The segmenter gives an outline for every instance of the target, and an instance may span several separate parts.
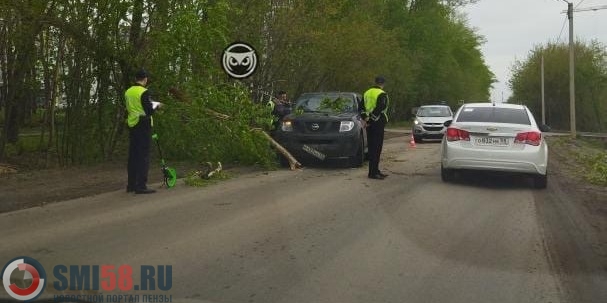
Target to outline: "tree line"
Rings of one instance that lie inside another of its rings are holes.
[[[488,100],[490,86],[495,81],[480,52],[480,45],[485,41],[468,24],[457,8],[477,2],[462,0],[277,0],[259,1],[237,0],[9,0],[0,2],[0,108],[1,114],[0,161],[8,160],[32,149],[37,153],[33,166],[64,165],[94,163],[123,157],[127,141],[123,92],[132,83],[134,71],[144,66],[150,73],[150,89],[155,99],[168,105],[157,117],[155,128],[167,150],[167,157],[194,160],[220,160],[225,162],[266,165],[274,162],[274,155],[267,141],[251,128],[265,128],[270,114],[263,102],[277,90],[286,90],[293,99],[303,92],[332,90],[364,92],[376,74],[383,74],[388,81],[386,86],[391,98],[391,120],[409,119],[411,107],[443,100],[455,106],[459,100]],[[254,46],[260,59],[257,72],[245,80],[232,80],[222,70],[220,60],[223,50],[233,41],[244,41]]]
[[[516,62],[513,66],[513,75],[509,83],[513,93],[508,102],[527,104],[532,109],[538,121],[541,121],[541,114],[542,82],[541,68],[542,56],[544,63],[544,96],[546,124],[557,130],[570,130],[570,124],[569,54],[569,44],[551,42],[544,45],[538,45],[531,50],[527,58]],[[597,41],[584,42],[579,40],[574,47],[574,65],[576,130],[591,132],[607,132],[607,49],[604,44]]]

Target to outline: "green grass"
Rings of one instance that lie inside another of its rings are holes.
[[[38,152],[43,151],[46,149],[48,142],[48,135],[44,137],[41,143],[40,134],[33,134],[29,135],[21,135],[16,143],[10,143],[6,145],[6,155],[10,157],[15,156],[19,156],[24,154]]]
[[[607,141],[599,139],[587,138],[579,138],[574,141],[570,138],[558,138],[553,141],[550,148],[557,148],[561,150],[569,148],[571,157],[574,157],[577,163],[581,164],[581,170],[585,179],[591,183],[596,185],[607,186]]]
[[[188,173],[184,179],[184,183],[189,186],[202,187],[214,184],[221,180],[226,180],[231,178],[230,174],[224,171],[221,171],[215,174],[209,179],[202,178],[198,172],[194,171]]]
[[[607,186],[607,141],[603,139],[581,138],[583,139],[578,139],[583,147],[578,156],[584,164],[587,171],[586,179],[594,184]]]

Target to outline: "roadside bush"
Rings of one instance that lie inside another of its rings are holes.
[[[604,150],[602,141],[594,139],[579,139],[575,142],[576,148],[576,157],[578,161],[583,164],[583,171],[586,179],[593,184],[600,185],[607,185],[607,154]]]
[[[605,152],[604,141],[586,138],[580,138],[573,140],[567,136],[560,138],[550,138],[550,147],[552,152],[559,154],[566,159],[570,160],[573,167],[575,167],[575,174],[579,173],[580,178],[582,178],[593,184],[598,185],[607,186],[607,152]]]
[[[590,167],[588,176],[588,180],[593,183],[599,185],[607,185],[607,153],[603,152],[603,153],[595,155],[596,156],[588,158],[588,163]]]

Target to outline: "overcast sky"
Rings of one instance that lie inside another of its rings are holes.
[[[567,4],[562,0],[481,0],[476,4],[467,6],[464,10],[468,17],[469,26],[476,28],[477,33],[485,37],[486,43],[481,47],[485,61],[498,80],[491,92],[491,98],[495,101],[507,100],[511,93],[508,84],[511,74],[510,69],[515,60],[525,60],[530,52],[535,46],[557,41],[568,44],[569,38],[568,20],[564,12],[567,8]],[[575,12],[573,20],[574,38],[587,41],[595,39],[607,46],[607,9],[600,10]],[[580,9],[601,6],[607,6],[607,0],[573,0],[574,8]]]

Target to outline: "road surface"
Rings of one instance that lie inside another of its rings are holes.
[[[577,247],[582,258],[585,250],[578,245],[576,228],[564,234],[557,231],[575,223],[575,212],[553,201],[557,195],[553,188],[542,191],[533,189],[531,181],[513,177],[469,176],[451,185],[440,181],[439,143],[425,143],[411,149],[405,136],[387,140],[381,166],[390,176],[385,180],[366,179],[366,168],[308,168],[298,171],[279,170],[266,173],[252,173],[204,188],[193,188],[182,185],[150,195],[134,195],[119,191],[0,215],[1,245],[0,266],[18,256],[33,257],[45,267],[48,285],[41,298],[62,294],[167,294],[175,302],[263,302],[314,303],[359,302],[513,302],[607,302],[607,282],[604,269],[582,268],[570,277],[563,273],[551,250]],[[143,291],[56,291],[52,283],[58,280],[54,274],[57,265],[127,265],[133,268],[134,285],[139,285],[141,265],[171,265],[172,283],[169,290]],[[8,295],[0,287],[0,299]],[[573,245],[552,245],[569,241]]]

